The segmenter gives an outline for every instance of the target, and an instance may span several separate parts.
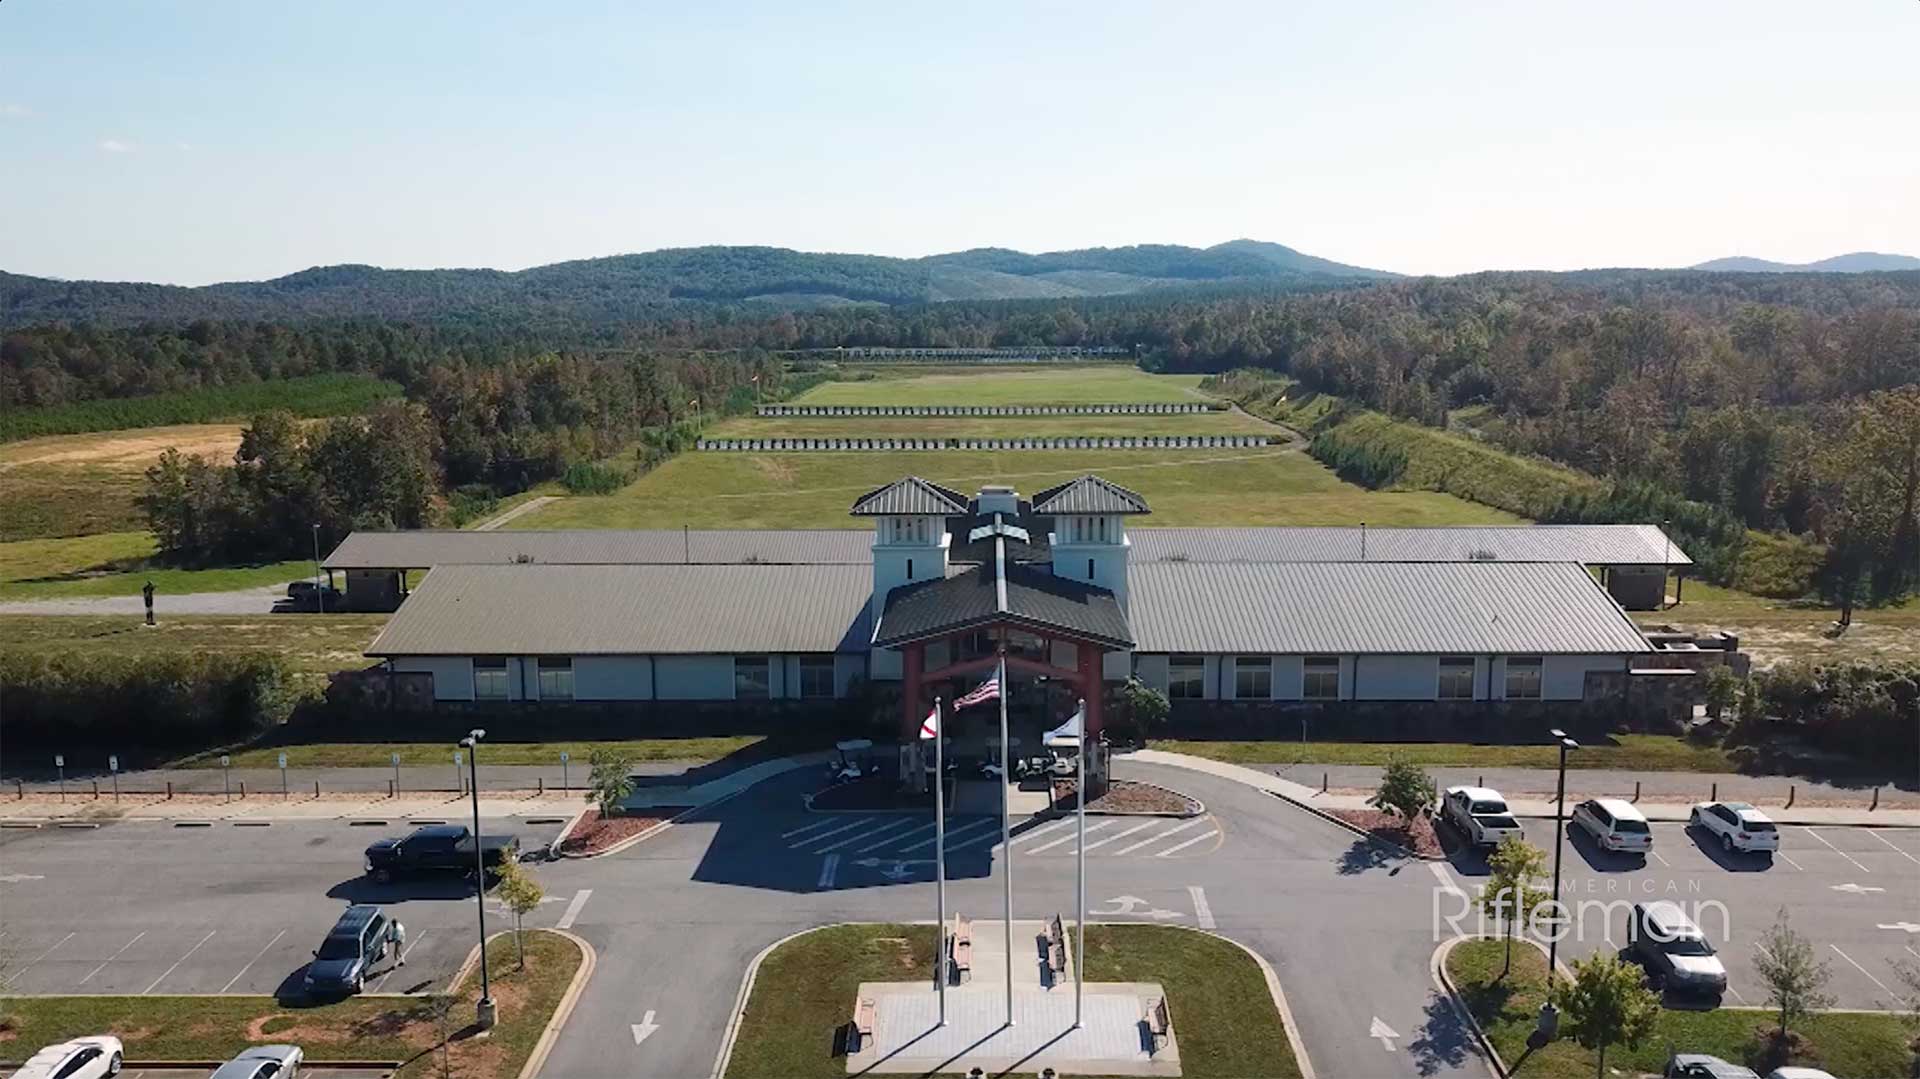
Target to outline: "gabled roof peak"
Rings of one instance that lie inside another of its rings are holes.
[[[853,516],[889,516],[893,515],[946,516],[965,514],[970,509],[967,497],[953,490],[916,476],[909,476],[864,494],[855,501],[849,512]]]
[[[1032,501],[1032,512],[1043,515],[1092,514],[1147,514],[1151,512],[1144,498],[1137,493],[1092,474],[1087,474],[1069,482],[1037,492]]]

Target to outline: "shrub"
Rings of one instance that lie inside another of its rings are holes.
[[[1761,671],[1752,679],[1756,708],[1744,711],[1734,738],[1747,744],[1764,745],[1783,733],[1793,736],[1806,745],[1890,766],[1909,776],[1920,766],[1920,664],[1885,664],[1852,663],[1833,666],[1787,664]]]
[[[632,477],[623,470],[602,464],[587,462],[576,462],[567,468],[560,481],[572,495],[606,495],[614,493],[631,481]]]
[[[1368,803],[1374,807],[1396,813],[1409,822],[1432,805],[1436,797],[1435,783],[1420,766],[1404,760],[1394,759],[1386,766],[1378,789]]]
[[[286,720],[302,696],[291,671],[280,657],[269,654],[175,654],[132,656],[0,652],[0,692],[6,696],[5,735],[8,750],[91,751],[103,759],[111,751],[199,748],[243,740]]]
[[[586,798],[599,809],[602,819],[616,816],[622,811],[622,804],[633,791],[631,759],[613,751],[597,750],[591,754],[591,774]]]

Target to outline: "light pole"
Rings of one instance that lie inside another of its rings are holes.
[[[480,1030],[490,1030],[496,1022],[496,1007],[491,995],[486,953],[485,890],[485,870],[477,791],[477,746],[486,733],[483,729],[474,729],[459,744],[467,749],[470,772],[469,788],[472,796],[472,837],[475,849],[476,897],[480,946],[479,964],[482,984],[482,994],[478,1002],[476,1022]]]
[[[321,586],[321,573],[318,534],[319,524],[314,522],[311,526],[315,575],[314,580],[317,609],[319,613],[325,614],[324,595]]]
[[[1559,760],[1556,800],[1556,841],[1554,861],[1553,899],[1556,924],[1549,943],[1549,962],[1547,972],[1547,981],[1550,986],[1557,972],[1557,946],[1560,933],[1558,923],[1562,910],[1560,902],[1562,851],[1565,841],[1564,803],[1567,751],[1579,748],[1579,744],[1562,730],[1554,729],[1549,732],[1558,742]]]

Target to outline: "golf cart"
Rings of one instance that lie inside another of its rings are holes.
[[[829,780],[836,783],[858,780],[874,773],[875,768],[865,754],[872,748],[873,743],[868,739],[861,738],[840,741],[835,744],[836,757],[829,767]]]

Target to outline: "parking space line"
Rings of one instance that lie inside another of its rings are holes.
[[[824,857],[821,870],[816,887],[820,889],[828,889],[833,887],[841,855],[837,854],[829,854]]]
[[[802,834],[834,823],[839,818],[829,817],[822,820],[782,833],[781,838],[789,839]]]
[[[871,829],[837,841],[829,846],[820,848],[814,853],[823,853],[830,852],[855,843],[878,836],[897,831],[902,825],[911,825],[914,821],[910,818],[906,820],[892,822],[882,825],[876,829]]]
[[[432,931],[422,930],[408,941],[406,946],[400,953],[394,966],[388,969],[374,985],[373,992],[381,992],[388,979],[392,977],[423,938]]]
[[[996,829],[973,836],[958,844],[949,842],[948,849],[949,853],[962,850],[980,843],[992,841],[994,851],[1000,848],[1000,832]]]
[[[999,823],[991,818],[985,818],[969,824],[948,830],[945,836],[948,849],[951,849],[954,840],[959,835],[974,831],[984,826]],[[903,852],[911,852],[927,847],[931,847],[939,837],[935,836],[910,846],[903,848]]]
[[[1127,829],[1086,845],[1085,850],[1089,851],[1116,840],[1125,838],[1151,826],[1152,822],[1144,822],[1134,827]],[[1066,853],[1072,854],[1077,852],[1071,850]]]
[[[1671,868],[1671,864],[1658,852],[1649,847],[1648,854],[1660,862],[1664,867]]]
[[[934,824],[928,823],[899,834],[884,838],[867,846],[858,849],[853,853],[863,853],[883,847],[894,842],[904,840],[923,831],[932,832],[935,828]]]
[[[1466,893],[1459,887],[1446,863],[1436,861],[1427,863],[1431,872],[1436,878],[1442,891],[1452,897],[1465,898]]]
[[[1909,944],[1904,946],[1909,953],[1914,955],[1916,959],[1920,959],[1920,950],[1916,950],[1912,945]]]
[[[1156,835],[1114,852],[1114,856],[1123,856],[1133,851],[1164,839],[1201,823],[1206,819],[1202,817],[1196,817],[1183,823],[1174,826]]]
[[[1029,854],[1038,854],[1058,846],[1075,841],[1079,833],[1075,830],[1038,846],[1027,847],[1022,853]],[[1089,833],[1114,823],[1112,820],[1102,820],[1091,825],[1085,830]]]
[[[1221,834],[1219,830],[1215,829],[1176,845],[1166,850],[1158,852],[1154,856],[1164,858],[1176,853],[1181,850],[1211,838],[1217,837]]]
[[[77,935],[77,932],[70,932],[39,955],[11,973],[10,981],[15,981],[30,968],[49,955],[55,950]]]
[[[797,849],[822,839],[866,826],[872,823],[873,818],[861,818],[851,823],[794,842],[789,844],[790,849]]]
[[[565,909],[555,928],[561,931],[570,929],[580,914],[584,906],[593,893],[593,889],[579,889]]]
[[[220,991],[222,993],[228,992],[260,958],[286,935],[287,930],[283,929],[250,959]]]
[[[1850,855],[1836,847],[1808,826],[1801,829],[1832,851],[1840,855],[1863,872],[1871,872],[1868,868]]]
[[[1017,845],[1035,840],[1042,836],[1070,826],[1074,823],[1074,819],[1069,817],[1043,825],[1016,836],[1012,840],[1013,844]]]
[[[1830,943],[1829,947],[1844,960],[1875,984],[1882,992],[1887,993],[1891,998],[1892,992],[1882,982],[1835,945]]]
[[[1775,856],[1780,859],[1783,860],[1797,871],[1805,871],[1801,865],[1790,856],[1781,851],[1776,851]]]
[[[80,980],[80,984],[84,984],[146,935],[146,931],[141,931],[134,937]]]
[[[217,931],[209,931],[205,936],[177,960],[151,984],[143,991],[141,995],[149,994],[170,975],[189,957],[214,936]]]
[[[1210,930],[1217,928],[1217,924],[1212,913],[1203,888],[1196,885],[1189,885],[1188,890],[1195,910],[1196,922],[1200,928]]]
[[[1868,833],[1891,849],[1905,857],[1910,861],[1920,864],[1920,859],[1894,844],[1881,835],[1877,829],[1865,829]]]

